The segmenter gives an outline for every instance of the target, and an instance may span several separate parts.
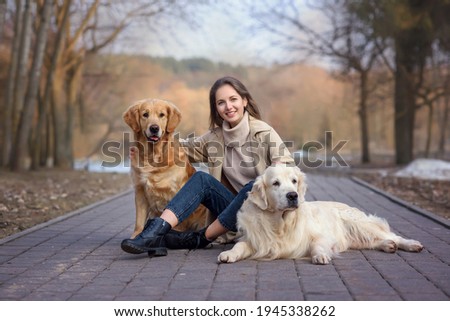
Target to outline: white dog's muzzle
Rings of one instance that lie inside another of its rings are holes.
[[[298,208],[298,193],[296,192],[288,192],[286,195],[287,203],[289,208]]]

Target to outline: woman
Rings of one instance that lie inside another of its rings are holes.
[[[219,236],[229,231],[236,231],[236,214],[252,188],[254,180],[269,166],[274,163],[294,163],[289,151],[273,128],[261,120],[259,108],[246,88],[240,81],[232,77],[224,77],[217,80],[211,88],[209,96],[210,104],[210,130],[200,137],[186,141],[187,152],[193,162],[207,162],[210,174],[197,171],[168,204],[161,216],[150,220],[142,232],[136,238],[123,240],[121,247],[126,252],[135,254],[147,252],[151,255],[167,255],[166,247],[174,249],[187,249],[204,248]],[[176,232],[170,230],[189,216],[200,204],[206,206],[215,220],[207,227],[197,232]]]

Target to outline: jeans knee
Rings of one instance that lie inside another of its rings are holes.
[[[201,171],[196,171],[191,178],[191,180],[196,181],[200,181],[203,185],[205,181],[209,180],[212,176],[209,174],[205,172]]]
[[[205,172],[201,171],[196,171],[193,175],[192,177],[203,178],[205,176],[207,176],[210,175]]]

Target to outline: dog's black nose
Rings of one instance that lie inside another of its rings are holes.
[[[157,125],[151,125],[149,128],[150,132],[153,134],[157,134],[159,131],[159,126]]]
[[[295,192],[290,192],[286,194],[287,199],[290,201],[294,201],[298,199],[298,194]]]

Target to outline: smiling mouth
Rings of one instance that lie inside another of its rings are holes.
[[[147,141],[153,143],[157,143],[160,139],[160,137],[156,135],[154,135],[148,136],[146,132],[145,135],[147,139]]]

